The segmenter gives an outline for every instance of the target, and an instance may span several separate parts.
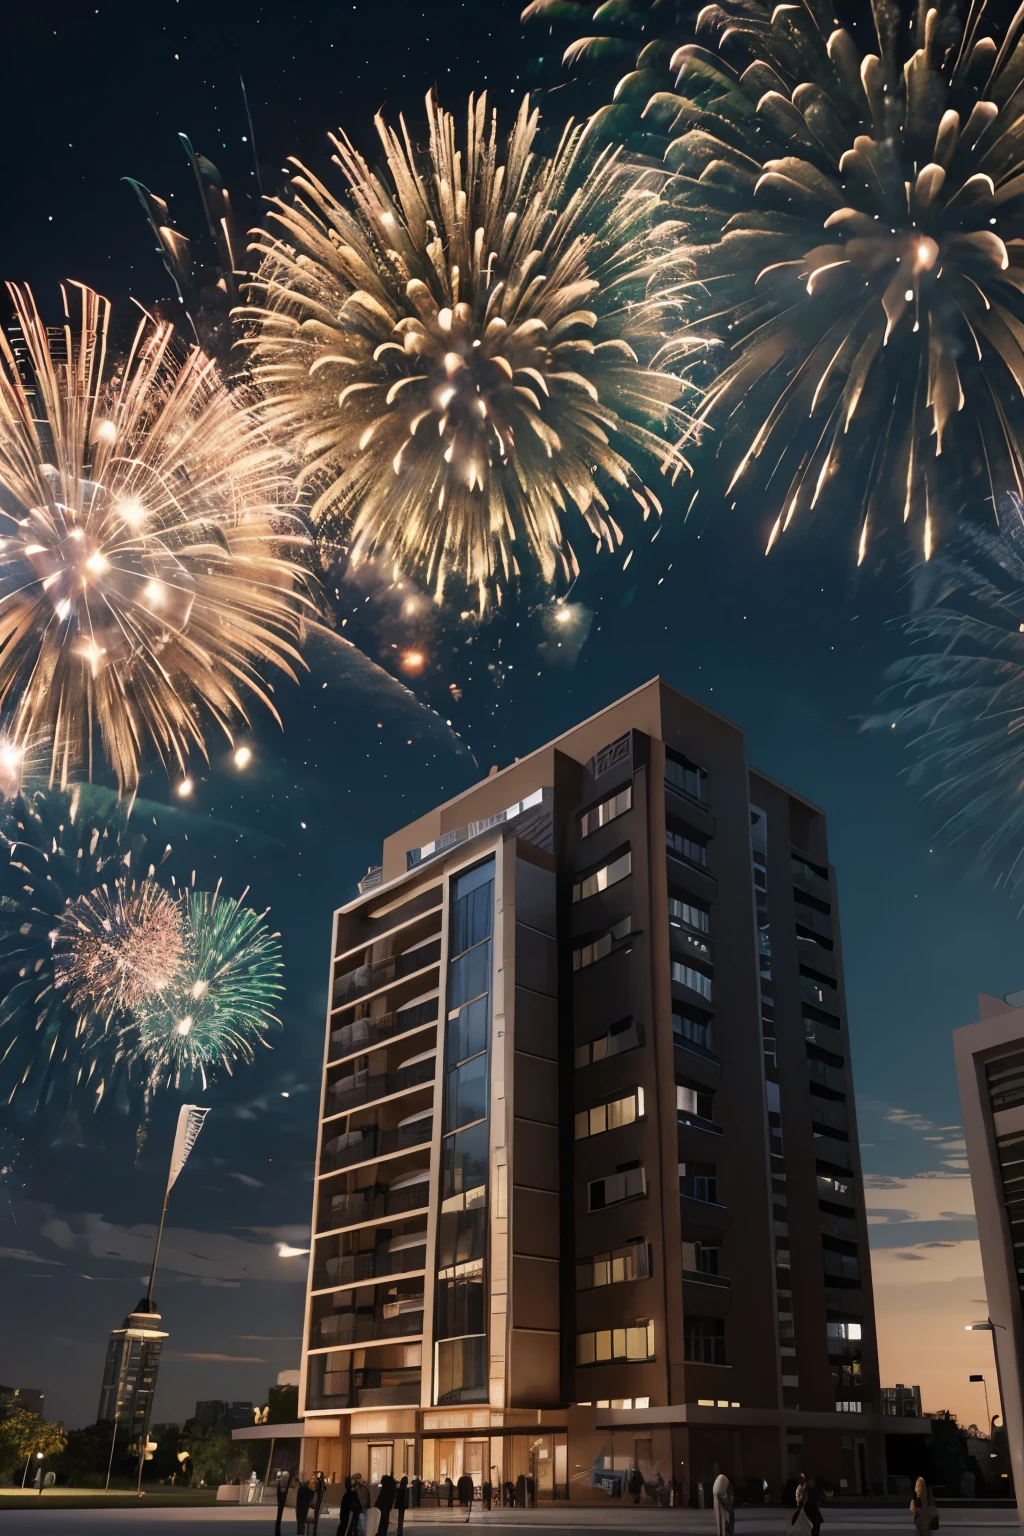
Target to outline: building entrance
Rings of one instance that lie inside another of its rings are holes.
[[[477,1489],[489,1475],[487,1464],[490,1441],[486,1438],[446,1438],[434,1441],[435,1477],[438,1482],[443,1482],[449,1476],[456,1485],[463,1475],[471,1476]],[[425,1464],[428,1458],[427,1447],[431,1442],[424,1442]]]

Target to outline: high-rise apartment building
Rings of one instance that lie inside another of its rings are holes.
[[[115,1423],[128,1441],[135,1440],[150,1428],[157,1375],[163,1340],[169,1335],[160,1329],[161,1315],[143,1299],[121,1328],[112,1330],[109,1337],[97,1417],[97,1422]]]
[[[738,1487],[762,1477],[774,1491],[803,1468],[851,1491],[868,1491],[886,1475],[873,1310],[836,899],[822,811],[748,767],[741,730],[657,680],[385,840],[382,865],[360,881],[360,898],[336,913],[300,1402],[309,1462],[335,1470],[508,1481],[532,1476],[539,1498],[602,1498],[631,1468],[678,1485],[690,1501],[724,1468]]]
[[[995,1355],[1002,1412],[1019,1512],[1024,1520],[1024,991],[997,998],[983,993],[979,998],[980,1021],[952,1032],[967,1155],[977,1220],[988,1313],[973,1325],[990,1334]]]

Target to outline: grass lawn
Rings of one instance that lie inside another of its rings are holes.
[[[84,1508],[115,1508],[139,1503],[135,1488],[111,1489],[60,1487],[44,1490],[41,1495],[31,1488],[0,1487],[0,1511],[12,1509],[42,1507]],[[190,1489],[144,1483],[143,1503],[145,1507],[201,1507],[216,1504],[216,1488]]]

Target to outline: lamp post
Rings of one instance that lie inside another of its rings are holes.
[[[992,1421],[988,1396],[986,1379],[983,1374],[971,1374],[969,1377],[969,1383],[981,1383],[983,1386],[986,1404],[986,1420],[991,1431]]]
[[[1005,1326],[994,1323],[990,1318],[983,1322],[973,1323],[965,1326],[965,1331],[976,1332],[984,1332],[990,1334],[992,1341],[993,1354],[996,1370],[1001,1411],[1003,1407],[1003,1395],[998,1350],[996,1349],[995,1330]],[[994,1420],[989,1416],[989,1427],[990,1437],[994,1438]],[[985,1388],[987,1413],[989,1409],[986,1383]]]

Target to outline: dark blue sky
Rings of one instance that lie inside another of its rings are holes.
[[[261,725],[254,768],[242,785],[219,760],[200,781],[192,810],[167,818],[176,855],[270,908],[284,940],[288,989],[275,1051],[196,1098],[214,1109],[174,1198],[160,1298],[171,1333],[156,1418],[184,1418],[197,1397],[260,1398],[279,1370],[297,1364],[304,1261],[278,1259],[273,1245],[307,1231],[331,916],[395,826],[536,746],[656,673],[744,725],[751,762],[826,808],[839,884],[865,1166],[884,1179],[937,1171],[944,1160],[921,1126],[946,1127],[959,1120],[949,1031],[974,1017],[976,993],[1024,986],[1019,924],[1010,903],[970,870],[969,849],[944,849],[933,839],[936,817],[900,776],[905,761],[894,739],[857,730],[900,643],[886,622],[903,609],[900,564],[854,569],[855,517],[792,530],[767,561],[761,554],[775,509],[727,509],[706,489],[686,522],[687,486],[652,545],[648,528],[627,571],[606,555],[592,563],[576,594],[596,615],[574,668],[555,665],[537,615],[513,614],[467,643],[458,630],[436,640],[426,694],[454,726],[336,646],[314,648],[309,679],[281,694],[285,733]],[[90,281],[116,299],[164,297],[168,285],[124,176],[134,175],[184,208],[183,225],[195,228],[199,215],[175,133],[186,130],[236,187],[255,185],[237,71],[245,75],[265,186],[276,186],[286,153],[323,165],[325,133],[341,124],[368,149],[374,109],[418,111],[431,82],[457,110],[469,88],[488,84],[510,110],[530,73],[514,4],[389,4],[366,0],[307,11],[196,0],[133,8],[101,4],[9,8],[3,20],[7,161],[0,276],[32,280],[42,300],[63,275]],[[0,1296],[7,1319],[0,1380],[46,1389],[52,1414],[79,1424],[95,1414],[106,1332],[138,1299],[177,1100],[156,1105],[143,1154],[136,1156],[136,1115],[54,1116],[41,1125],[10,1116],[19,1165],[0,1190]],[[929,1222],[874,1227],[880,1245],[930,1238]],[[167,789],[155,775],[142,791],[161,801]]]

